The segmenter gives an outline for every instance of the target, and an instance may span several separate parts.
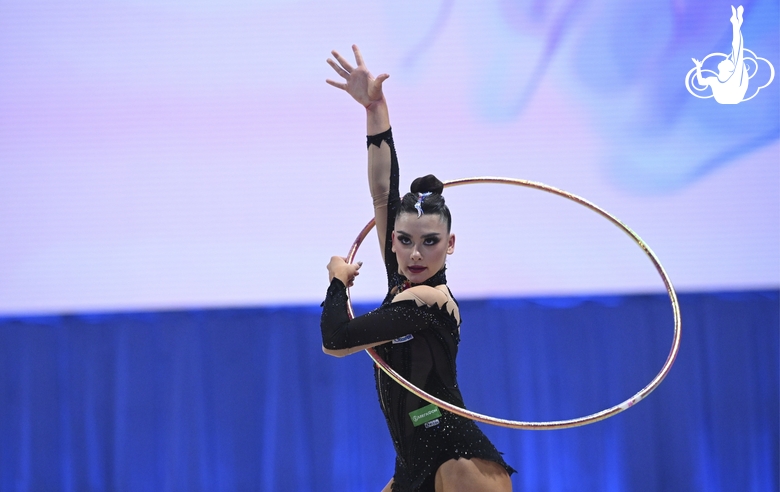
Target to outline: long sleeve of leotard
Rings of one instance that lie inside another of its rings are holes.
[[[327,349],[335,350],[392,340],[430,327],[436,316],[446,316],[446,310],[433,308],[423,309],[419,308],[414,300],[407,300],[386,304],[366,314],[350,320],[346,309],[347,295],[346,288],[341,280],[334,278],[329,287],[323,307],[321,319],[322,345]]]
[[[397,272],[398,266],[395,255],[392,251],[392,233],[396,214],[400,203],[399,186],[399,166],[391,129],[381,133],[367,137],[369,186],[374,204],[376,225],[381,249],[387,272],[388,289],[393,287],[393,276]]]

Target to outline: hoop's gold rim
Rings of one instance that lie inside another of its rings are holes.
[[[630,236],[650,259],[663,281],[672,305],[674,324],[672,347],[660,372],[640,391],[620,404],[586,416],[567,420],[536,422],[516,421],[498,418],[473,412],[451,404],[426,393],[403,378],[381,359],[373,348],[367,349],[367,353],[386,374],[407,390],[423,399],[457,415],[487,424],[516,429],[535,430],[549,430],[569,428],[594,423],[613,416],[633,406],[657,388],[670,371],[679,351],[681,336],[681,317],[677,296],[670,279],[657,257],[649,247],[636,233],[614,216],[591,202],[578,196],[542,183],[512,178],[496,177],[475,177],[452,180],[444,183],[444,187],[449,187],[472,184],[506,184],[533,188],[561,196],[593,210],[610,221]],[[375,224],[372,218],[355,239],[347,257],[347,262],[352,263],[360,245]],[[350,319],[354,317],[354,312],[348,296],[347,307]]]

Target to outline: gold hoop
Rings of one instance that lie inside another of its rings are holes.
[[[614,216],[592,203],[580,197],[567,192],[541,183],[518,179],[497,177],[475,177],[458,179],[445,182],[443,186],[448,187],[472,184],[507,184],[537,189],[564,197],[588,208],[603,216],[628,234],[647,255],[663,280],[671,302],[674,321],[674,331],[671,349],[661,370],[643,389],[623,402],[607,409],[579,418],[565,420],[538,422],[513,421],[484,415],[461,408],[430,395],[407,381],[391,368],[385,361],[381,359],[372,347],[365,351],[385,373],[403,387],[415,395],[448,411],[466,418],[488,424],[515,429],[536,430],[550,430],[576,427],[600,421],[613,416],[633,406],[657,388],[670,371],[679,350],[681,335],[681,317],[676,293],[666,272],[654,253],[638,235]],[[372,218],[359,234],[353,244],[347,257],[347,262],[352,263],[359,246],[376,223]],[[347,307],[350,319],[354,318],[354,312],[348,296]]]

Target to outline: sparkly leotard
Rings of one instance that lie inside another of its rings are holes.
[[[395,370],[411,383],[432,395],[460,407],[465,407],[456,379],[456,358],[459,340],[459,320],[448,306],[429,306],[410,300],[392,302],[396,295],[410,284],[399,272],[395,254],[391,250],[391,236],[400,199],[398,189],[399,171],[392,135],[390,130],[368,138],[368,146],[387,144],[390,149],[391,162],[384,255],[388,281],[388,293],[380,308],[349,321],[346,310],[347,295],[344,283],[334,277],[324,303],[321,323],[323,347],[334,350],[355,347],[381,341],[389,341],[376,347],[377,353]],[[515,471],[505,463],[500,454],[474,422],[443,410],[440,417],[415,426],[410,413],[426,407],[428,403],[404,389],[376,367],[375,376],[379,399],[397,453],[393,491],[433,491],[435,473],[440,465],[451,459],[476,457],[500,463],[510,474]],[[423,283],[432,287],[447,283],[443,269]]]

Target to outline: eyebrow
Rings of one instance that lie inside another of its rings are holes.
[[[438,237],[442,234],[435,232],[431,233],[425,234],[421,236],[423,238],[434,237]],[[395,232],[399,235],[412,236],[412,235],[404,231],[398,230]]]

